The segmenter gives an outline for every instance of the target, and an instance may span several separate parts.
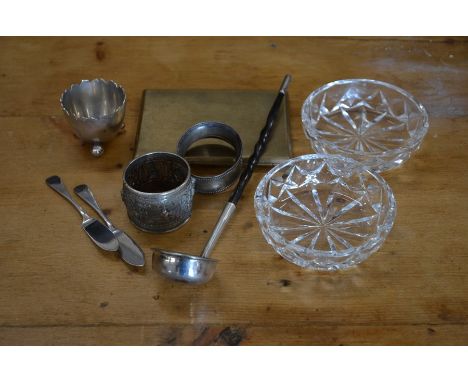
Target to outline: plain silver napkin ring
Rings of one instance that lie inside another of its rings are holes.
[[[230,187],[238,177],[242,169],[242,142],[240,137],[236,131],[231,127],[225,124],[217,122],[200,122],[187,130],[179,140],[177,147],[177,154],[184,157],[191,145],[197,141],[208,138],[216,138],[224,141],[230,144],[235,149],[235,155],[234,164],[224,172],[220,174],[212,176],[201,176],[191,175],[195,180],[195,191],[199,193],[208,194],[220,193]]]

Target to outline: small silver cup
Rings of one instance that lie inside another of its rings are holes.
[[[175,230],[188,221],[191,216],[195,182],[191,175],[190,167],[187,161],[177,154],[166,152],[153,152],[141,156],[130,162],[123,174],[122,200],[126,206],[129,219],[140,229],[147,232],[161,233]]]
[[[101,79],[95,79],[93,80],[84,80],[79,84],[74,84],[69,88],[64,91],[60,99],[61,106],[76,135],[80,138],[82,142],[88,142],[93,144],[91,152],[95,156],[101,156],[104,151],[102,144],[113,139],[124,126],[123,121],[125,112],[126,100],[125,90],[119,85],[113,81],[109,81]]]

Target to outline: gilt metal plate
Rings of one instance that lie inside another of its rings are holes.
[[[137,135],[135,157],[153,151],[166,151],[175,152],[178,140],[188,128],[202,121],[215,121],[224,123],[234,128],[239,134],[243,142],[243,156],[246,161],[252,151],[261,130],[264,126],[268,113],[277,94],[276,91],[201,90],[200,90],[145,90],[143,98],[142,113],[140,121],[139,131]],[[274,165],[291,158],[291,144],[289,132],[288,103],[286,98],[281,107],[271,139],[265,152],[260,160],[260,165]],[[224,164],[232,162],[232,149],[224,143],[217,140],[215,144],[206,140],[193,148],[186,154],[190,163],[199,164]]]

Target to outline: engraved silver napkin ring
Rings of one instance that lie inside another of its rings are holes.
[[[157,233],[169,232],[177,229],[190,219],[191,215],[195,181],[191,175],[190,167],[187,161],[176,153],[162,152],[155,152],[145,154],[131,161],[124,172],[123,177],[122,199],[127,209],[128,217],[136,227],[143,231]]]

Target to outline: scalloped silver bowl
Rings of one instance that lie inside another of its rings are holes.
[[[349,79],[332,82],[321,87],[310,94],[305,101],[302,108],[302,121],[305,134],[309,139],[314,150],[318,153],[343,155],[353,158],[369,168],[379,172],[391,169],[399,166],[409,159],[410,155],[419,148],[421,143],[429,128],[428,115],[423,105],[414,98],[411,94],[400,88],[384,82],[367,79]]]
[[[78,84],[74,84],[64,91],[60,99],[62,109],[77,136],[84,142],[93,143],[92,154],[99,157],[103,152],[102,143],[112,140],[124,126],[123,121],[125,113],[126,99],[126,95],[124,89],[114,81],[101,79],[96,79],[92,80],[83,80]]]
[[[286,260],[305,268],[330,271],[348,268],[362,262],[381,247],[393,225],[396,213],[396,203],[391,188],[380,175],[365,168],[358,162],[342,156],[319,154],[312,154],[294,158],[277,166],[267,173],[257,187],[254,199],[257,219],[265,239]]]

